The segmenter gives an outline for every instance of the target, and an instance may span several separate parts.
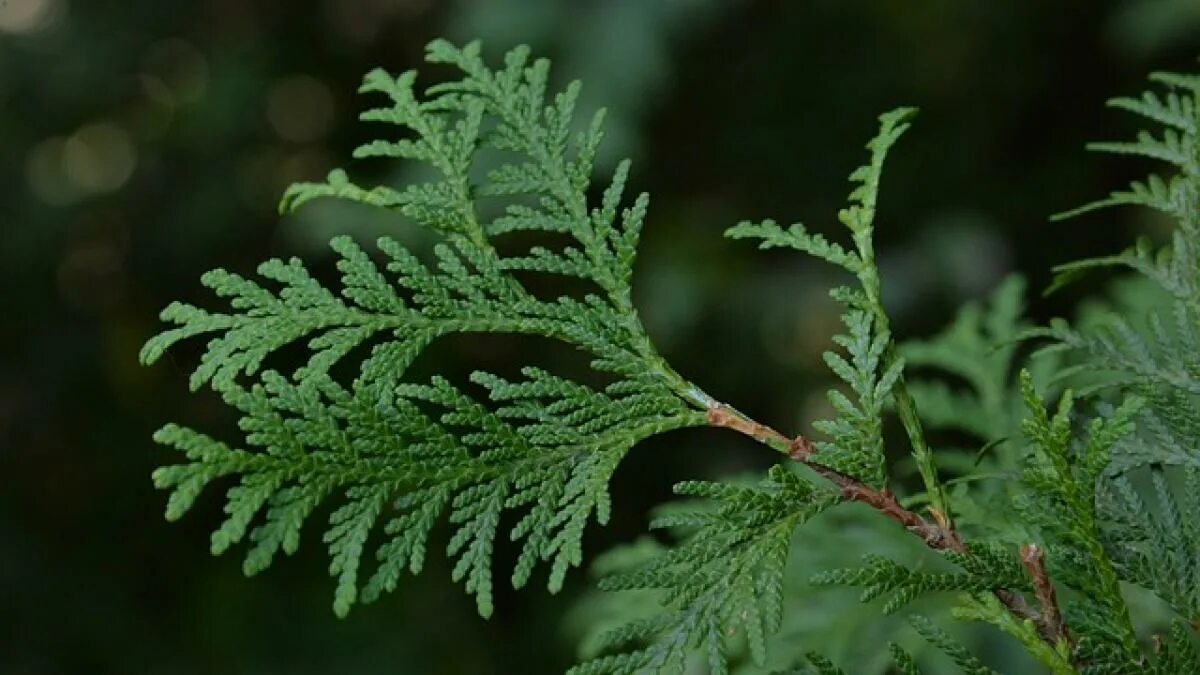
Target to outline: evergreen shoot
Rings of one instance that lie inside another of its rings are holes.
[[[166,517],[180,519],[206,491],[224,488],[224,521],[210,537],[214,555],[245,544],[244,572],[253,576],[299,548],[306,525],[327,547],[337,615],[381,597],[423,570],[431,547],[445,549],[453,575],[487,618],[494,612],[496,572],[518,589],[543,572],[552,593],[584,562],[586,533],[611,515],[610,480],[630,451],[648,437],[700,425],[736,431],[779,452],[780,462],[757,480],[685,481],[674,488],[687,503],[663,511],[651,524],[663,541],[599,582],[605,592],[652,596],[570,673],[581,675],[663,672],[848,673],[816,643],[800,645],[803,660],[779,665],[771,650],[778,632],[817,587],[851,586],[883,615],[903,615],[907,629],[877,649],[900,673],[919,673],[935,651],[969,675],[998,672],[962,636],[961,625],[980,625],[1014,639],[1043,671],[1056,674],[1200,673],[1200,337],[1200,75],[1155,74],[1160,91],[1110,102],[1155,126],[1129,142],[1097,143],[1093,150],[1152,159],[1169,168],[1063,217],[1124,205],[1155,209],[1175,224],[1169,243],[1142,242],[1121,254],[1062,265],[1056,286],[1099,268],[1125,268],[1155,289],[1139,307],[1102,309],[1079,321],[1032,327],[1022,318],[1024,283],[1006,281],[985,304],[967,305],[948,328],[926,341],[897,342],[874,249],[885,161],[916,116],[912,107],[884,113],[838,217],[840,238],[769,220],[736,224],[725,235],[813,257],[843,272],[847,283],[832,289],[845,325],[824,360],[839,383],[827,393],[832,417],[784,434],[698,389],[656,352],[632,301],[634,262],[650,198],[628,195],[629,161],[600,176],[594,162],[603,136],[603,114],[577,119],[578,82],[552,93],[549,63],[520,46],[489,67],[477,42],[461,47],[439,40],[428,45],[427,62],[455,71],[451,79],[419,87],[416,73],[370,72],[360,90],[378,104],[361,116],[382,131],[353,155],[427,165],[430,180],[402,187],[359,184],[344,169],[286,190],[280,209],[290,212],[315,199],[341,199],[395,212],[403,226],[426,228],[439,242],[426,252],[385,237],[366,249],[347,235],[332,240],[341,282],[327,287],[299,259],[265,261],[254,276],[218,269],[202,276],[221,309],[172,302],[160,315],[169,327],[144,345],[140,360],[151,365],[182,340],[207,340],[189,386],[211,389],[240,414],[241,439],[223,439],[170,423],[154,439],[180,454],[153,474],[155,486],[168,491]],[[586,376],[527,365],[518,374],[411,375],[426,348],[447,335],[503,333],[552,339],[586,355]],[[829,546],[827,519],[856,508],[917,545],[917,557],[894,557],[874,549],[848,551],[844,565],[818,571],[796,585],[789,569],[797,550]],[[1143,618],[1130,600],[1133,590],[1158,597],[1164,610]],[[940,597],[954,609],[930,614],[923,600]],[[1043,347],[1027,361],[1019,345],[1036,339]],[[306,354],[295,369],[281,351]],[[512,541],[515,561],[496,553]],[[548,297],[545,287],[580,290]]]

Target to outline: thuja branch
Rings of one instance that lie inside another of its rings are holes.
[[[802,435],[792,439],[772,428],[749,418],[729,405],[717,403],[709,408],[707,418],[710,425],[732,429],[785,454],[808,467],[837,487],[845,499],[866,504],[906,528],[935,550],[949,550],[962,553],[966,551],[963,541],[946,519],[933,510],[934,523],[919,514],[904,507],[889,489],[878,490],[849,475],[824,465],[817,458],[812,442]]]
[[[965,555],[970,554],[963,540],[947,517],[935,508],[930,508],[932,522],[916,512],[904,507],[888,488],[876,489],[855,478],[821,463],[811,441],[802,435],[790,439],[779,431],[752,419],[727,404],[715,403],[708,408],[707,419],[711,426],[729,428],[781,452],[810,469],[836,486],[844,499],[864,504],[897,523],[919,538],[931,549],[943,552],[950,551]],[[993,589],[992,593],[1017,620],[1031,622],[1039,627],[1039,633],[1048,646],[1056,646],[1066,631],[1045,572],[1042,555],[1039,549],[1031,562],[1023,549],[1022,558],[1030,572],[1042,608],[1036,610],[1019,592],[1004,588]]]
[[[916,465],[930,499],[931,512],[939,521],[943,521],[949,531],[953,529],[948,500],[938,474],[932,451],[927,444],[916,404],[909,391],[903,375],[901,373],[891,389],[896,412],[909,440]],[[885,334],[890,333],[890,319],[883,306],[880,276],[875,264],[872,231],[869,227],[856,229],[850,216],[843,215],[844,221],[855,233],[855,242],[863,264],[857,274],[878,332]],[[864,208],[869,215],[868,222],[874,219],[876,193],[870,190]],[[885,355],[885,362],[894,364],[897,358],[895,344],[889,342]]]

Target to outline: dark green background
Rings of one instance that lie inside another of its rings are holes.
[[[1152,224],[1122,213],[1050,226],[1045,216],[1121,186],[1138,166],[1083,154],[1084,141],[1129,134],[1131,121],[1101,107],[1108,95],[1139,92],[1146,71],[1193,68],[1200,49],[1200,4],[1192,0],[830,0],[794,1],[678,0],[548,1],[328,0],[324,2],[0,0],[0,318],[0,673],[539,673],[560,671],[573,657],[573,634],[565,620],[584,574],[556,599],[537,589],[500,595],[497,616],[484,623],[438,562],[396,594],[337,621],[329,608],[332,590],[315,528],[301,553],[254,580],[243,579],[235,557],[209,558],[207,534],[222,516],[215,492],[180,524],[166,524],[148,473],[173,457],[150,441],[152,431],[168,419],[228,433],[233,416],[209,394],[188,395],[185,378],[199,351],[194,344],[149,370],[136,365],[136,350],[157,329],[156,312],[171,299],[206,301],[197,277],[216,265],[246,273],[267,256],[301,255],[329,275],[323,242],[336,232],[369,238],[411,227],[396,218],[324,205],[280,220],[273,205],[287,182],[321,177],[370,132],[354,122],[359,76],[375,65],[398,71],[417,65],[428,39],[483,37],[492,56],[521,41],[554,58],[558,78],[583,78],[588,103],[609,105],[611,142],[604,160],[634,156],[633,185],[654,195],[634,291],[650,330],[680,372],[756,416],[790,431],[810,417],[825,377],[818,358],[836,324],[824,299],[825,270],[792,254],[761,254],[720,234],[739,219],[773,217],[828,232],[879,111],[906,103],[924,111],[886,171],[879,238],[887,294],[903,337],[931,332],[965,299],[980,297],[1010,270],[1022,270],[1042,289],[1051,264],[1117,248]],[[615,523],[589,536],[591,551],[632,538],[644,528],[646,508],[667,498],[671,481],[765,465],[765,452],[720,434],[686,433],[655,440],[636,450],[615,478]],[[475,337],[438,346],[423,366],[452,371],[528,358],[522,342]],[[1033,304],[1040,319],[1069,310],[1075,294]],[[366,164],[352,172],[383,177],[381,167]]]

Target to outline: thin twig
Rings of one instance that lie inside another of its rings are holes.
[[[710,425],[729,428],[785,453],[794,460],[803,464],[835,485],[846,500],[863,503],[901,525],[908,531],[920,538],[929,548],[940,552],[951,551],[965,555],[970,554],[964,542],[949,520],[938,509],[931,509],[932,522],[915,512],[904,507],[890,490],[874,488],[853,477],[820,463],[816,457],[816,450],[811,441],[803,436],[790,439],[774,429],[749,418],[730,406],[720,403],[709,406],[707,416]],[[991,591],[1017,619],[1031,621],[1041,627],[1045,612],[1031,607],[1025,597],[1018,592],[1004,588],[996,588]],[[1056,630],[1065,634],[1066,629],[1054,604]],[[1046,633],[1041,635],[1053,647],[1057,641]],[[1053,590],[1051,586],[1049,599],[1053,600]],[[1038,595],[1041,602],[1041,590]]]
[[[866,504],[901,525],[920,538],[930,547],[937,550],[950,550],[966,554],[965,545],[954,530],[934,511],[935,522],[930,522],[919,514],[903,507],[893,493],[886,489],[878,490],[846,474],[820,463],[815,457],[816,451],[811,441],[801,435],[792,440],[772,428],[755,421],[726,405],[722,404],[709,407],[707,418],[710,425],[728,428],[753,438],[758,441],[785,451],[793,459],[805,465],[838,487],[845,499]]]
[[[919,514],[904,507],[889,489],[878,490],[850,476],[817,462],[814,458],[815,450],[811,442],[802,435],[790,442],[791,449],[788,455],[793,459],[804,464],[837,486],[846,500],[860,502],[872,507],[919,537],[930,547],[939,550],[951,550],[966,553],[965,546],[954,530],[928,521]]]
[[[707,419],[710,425],[728,428],[732,429],[757,441],[775,447],[790,447],[793,441],[776,430],[751,419],[725,404],[709,405],[707,413]]]
[[[1036,623],[1043,638],[1052,643],[1069,642],[1070,638],[1057,601],[1056,592],[1045,567],[1045,556],[1041,548],[1034,544],[1030,544],[1020,547],[1020,559],[1032,581],[1039,608],[1039,619]]]

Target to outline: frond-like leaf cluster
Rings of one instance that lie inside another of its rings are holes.
[[[1019,276],[1008,278],[994,290],[986,305],[969,303],[960,308],[952,323],[931,339],[905,342],[900,347],[900,353],[910,368],[929,369],[930,378],[910,379],[908,386],[927,424],[934,429],[950,429],[969,433],[983,444],[995,444],[1012,435],[1024,409],[1019,394],[1012,385],[1018,338],[1026,328],[1023,315],[1026,284]],[[952,386],[944,376],[956,377],[958,386]]]
[[[1057,218],[1062,219],[1113,206],[1142,206],[1155,209],[1180,220],[1195,216],[1195,179],[1200,176],[1200,162],[1197,157],[1198,111],[1196,92],[1200,84],[1195,77],[1173,73],[1154,73],[1149,79],[1167,88],[1164,93],[1146,92],[1139,98],[1121,97],[1110,100],[1109,105],[1138,115],[1162,127],[1158,135],[1149,131],[1139,131],[1134,141],[1089,143],[1088,149],[1115,154],[1138,156],[1170,164],[1178,169],[1180,174],[1167,180],[1153,174],[1144,181],[1133,182],[1128,191],[1112,193],[1109,197],[1061,214]]]
[[[964,675],[998,675],[995,671],[986,666],[960,643],[924,616],[914,616],[911,621],[913,627],[922,637],[945,653],[961,670]]]
[[[1150,207],[1166,213],[1176,225],[1169,245],[1157,247],[1146,239],[1120,255],[1075,262],[1060,268],[1060,284],[1093,267],[1123,266],[1133,270],[1164,291],[1170,300],[1167,312],[1142,310],[1142,316],[1124,316],[1114,312],[1106,313],[1081,330],[1061,320],[1031,334],[1052,339],[1050,350],[1067,352],[1087,359],[1076,369],[1065,369],[1060,377],[1072,377],[1094,369],[1109,375],[1093,383],[1097,389],[1119,387],[1139,393],[1149,401],[1146,414],[1158,418],[1162,424],[1186,414],[1185,428],[1200,428],[1200,419],[1184,410],[1193,407],[1200,390],[1200,363],[1197,356],[1195,327],[1200,321],[1200,137],[1197,132],[1200,110],[1196,105],[1200,92],[1194,77],[1160,73],[1151,78],[1169,88],[1165,94],[1146,93],[1141,99],[1117,98],[1109,103],[1166,127],[1160,138],[1143,131],[1133,143],[1100,143],[1089,147],[1102,151],[1137,155],[1171,164],[1176,173],[1168,178],[1153,175],[1128,193],[1120,193],[1060,216],[1067,217],[1111,206],[1130,205]]]
[[[964,675],[998,675],[995,671],[985,666],[960,643],[925,617],[915,614],[909,621],[912,627],[921,637],[947,655]],[[791,671],[788,675],[847,675],[845,671],[838,667],[828,659],[817,653],[811,653],[807,655],[808,666]],[[888,649],[896,669],[904,675],[921,675],[921,671],[914,657],[896,643],[888,643]]]
[[[297,260],[268,260],[257,271],[269,285],[218,269],[202,281],[230,305],[224,313],[173,302],[161,317],[177,325],[148,341],[141,360],[151,364],[176,342],[201,335],[211,336],[190,386],[210,385],[240,412],[249,450],[238,449],[181,426],[168,425],[156,439],[183,452],[188,462],[162,468],[154,475],[158,487],[172,490],[167,516],[182,516],[206,484],[226,476],[241,477],[227,495],[227,520],[213,536],[213,551],[219,553],[248,536],[252,544],[244,569],[252,574],[268,566],[277,551],[294,552],[303,524],[324,501],[337,501],[325,537],[337,586],[334,608],[341,615],[360,597],[368,600],[394,588],[403,572],[422,569],[431,531],[444,516],[452,530],[447,552],[456,561],[453,573],[475,597],[481,614],[492,612],[492,552],[502,531],[522,546],[511,581],[522,587],[538,562],[549,562],[551,591],[560,588],[567,568],[581,564],[583,528],[609,518],[608,480],[630,447],[649,435],[704,422],[704,396],[677,377],[656,354],[632,306],[630,289],[634,256],[648,202],[644,194],[622,207],[629,165],[621,163],[595,206],[587,201],[602,116],[580,135],[573,132],[578,83],[548,96],[548,61],[530,60],[527,48],[511,50],[499,71],[484,66],[478,43],[459,48],[438,40],[427,50],[430,63],[453,65],[463,77],[416,93],[416,74],[368,73],[361,91],[385,96],[389,105],[364,112],[363,119],[403,130],[405,137],[363,144],[354,156],[398,158],[430,164],[441,178],[405,188],[358,186],[340,169],[322,183],[295,185],[283,197],[284,211],[316,198],[333,197],[391,209],[442,236],[429,264],[392,238],[380,239],[383,267],[348,237],[334,238],[342,284],[340,292],[327,289]],[[472,376],[493,404],[488,408],[439,377],[420,385],[404,382],[405,371],[433,340],[452,333],[510,333],[553,337],[590,355],[592,368],[612,380],[600,390],[530,367],[516,383],[482,372]],[[518,274],[541,272],[591,281],[595,293],[545,300],[532,294]],[[493,242],[511,233],[533,231],[564,242],[559,250],[537,246],[503,256]],[[263,368],[276,350],[306,340],[310,358],[289,377]],[[335,382],[330,370],[358,347],[371,347],[350,387]],[[357,581],[363,552],[374,548],[379,567],[360,592]],[[474,168],[489,151],[494,166],[479,183]],[[484,219],[481,198],[499,215]],[[381,520],[385,542],[371,543]],[[501,524],[509,512],[519,514],[514,525]],[[265,510],[265,523],[251,525]]]
[[[998,588],[1023,589],[1029,584],[1017,559],[1002,547],[980,545],[972,547],[970,554],[948,552],[943,557],[959,571],[938,572],[921,570],[885,557],[872,554],[864,555],[862,567],[833,570],[819,573],[812,578],[812,583],[820,585],[848,585],[862,588],[861,602],[870,602],[879,598],[887,598],[881,610],[886,614],[894,613],[918,597],[929,593],[951,591],[982,593]]]
[[[664,592],[666,612],[613,631],[605,640],[610,647],[642,643],[642,647],[594,659],[571,670],[572,675],[627,674],[646,672],[682,672],[692,651],[703,652],[711,673],[727,673],[731,645],[744,640],[755,663],[766,662],[766,639],[782,622],[784,568],[793,536],[799,525],[840,500],[835,492],[822,489],[781,466],[775,466],[760,484],[752,486],[699,482],[677,484],[676,494],[712,501],[712,508],[662,516],[652,525],[657,528],[681,528],[692,532],[685,542],[632,571],[603,579],[604,590],[621,591],[651,589]]]
[[[330,290],[297,259],[265,261],[254,280],[219,268],[201,279],[229,307],[219,311],[173,302],[161,315],[172,327],[147,341],[140,358],[152,364],[177,343],[204,335],[208,341],[189,385],[211,388],[239,413],[244,443],[229,444],[181,425],[166,425],[154,437],[185,459],[154,472],[155,486],[169,491],[167,518],[183,516],[211,484],[226,484],[225,520],[211,536],[213,554],[248,541],[244,572],[254,575],[298,548],[302,530],[318,510],[330,510],[324,531],[338,614],[395,589],[404,575],[422,570],[437,528],[446,528],[452,571],[486,617],[493,612],[494,552],[504,536],[516,547],[511,583],[519,589],[545,564],[552,593],[582,560],[585,529],[610,518],[609,481],[632,446],[653,435],[705,423],[737,429],[807,466],[798,471],[777,465],[758,483],[683,482],[675,490],[694,501],[653,521],[678,542],[603,580],[602,589],[656,596],[663,606],[609,633],[599,655],[571,670],[574,675],[683,672],[697,660],[724,674],[747,653],[755,667],[766,668],[768,639],[784,624],[785,568],[801,525],[844,500],[871,506],[931,550],[928,566],[873,552],[851,569],[841,556],[812,585],[854,585],[891,615],[926,593],[956,592],[955,619],[985,622],[1015,638],[1056,675],[1200,673],[1194,630],[1200,622],[1200,301],[1200,77],[1154,75],[1168,91],[1110,102],[1163,128],[1128,142],[1094,144],[1092,149],[1166,162],[1175,169],[1063,216],[1119,205],[1150,206],[1176,222],[1169,246],[1141,242],[1128,252],[1060,267],[1060,283],[1096,266],[1125,266],[1151,282],[1166,302],[1143,317],[1103,310],[1095,321],[1027,330],[1021,320],[1021,281],[1005,282],[986,306],[967,306],[948,329],[929,341],[897,348],[883,303],[873,237],[884,160],[915,114],[906,107],[884,114],[839,220],[852,241],[841,245],[798,224],[740,222],[726,236],[804,252],[850,273],[856,283],[833,289],[846,328],[824,360],[841,383],[828,393],[834,418],[813,423],[821,439],[789,438],[714,400],[676,374],[655,351],[633,305],[630,282],[649,197],[625,198],[630,164],[620,162],[605,186],[592,186],[602,113],[577,132],[578,82],[549,94],[549,64],[517,47],[496,70],[485,65],[479,46],[433,42],[426,60],[458,70],[457,78],[418,91],[416,74],[368,73],[361,89],[386,101],[361,116],[400,134],[361,145],[355,158],[397,158],[429,165],[433,179],[406,187],[359,185],[343,169],[286,191],[284,212],[318,198],[336,198],[393,211],[440,238],[426,255],[385,237],[371,253],[346,236],[332,240],[341,287]],[[469,332],[550,337],[587,355],[589,385],[531,365],[514,379],[476,370],[469,378],[474,395],[439,375],[413,383],[409,367],[440,337]],[[1122,583],[1148,588],[1171,608],[1171,629],[1149,654],[1130,617]],[[892,493],[883,428],[889,412],[900,421],[925,490],[902,500]],[[912,628],[969,675],[994,672],[930,620],[916,616]],[[973,436],[984,449],[942,453],[957,474],[948,490],[924,433],[923,424]],[[1047,337],[1058,356],[1012,378],[1020,336]],[[1050,414],[1034,383],[1081,384],[1080,398],[1094,398],[1086,420],[1069,389]],[[546,275],[579,281],[589,290],[552,299],[532,292],[530,279]],[[905,381],[905,362],[956,378],[957,385]],[[918,674],[917,659],[898,644],[889,646],[899,672]],[[814,652],[798,672],[841,673],[833,662]],[[304,365],[288,370],[283,349],[305,346]]]
[[[796,223],[785,230],[771,219],[759,223],[743,222],[727,230],[726,236],[736,239],[760,239],[760,248],[790,247],[836,265],[856,276],[860,288],[838,287],[831,294],[847,308],[842,318],[849,334],[836,336],[834,342],[845,350],[847,356],[831,351],[823,355],[829,367],[849,388],[855,400],[834,388],[827,395],[837,415],[834,419],[816,422],[813,426],[829,438],[817,443],[819,463],[878,488],[886,483],[882,430],[883,413],[892,401],[893,390],[903,373],[903,361],[896,356],[886,314],[881,303],[879,278],[874,259],[874,222],[884,161],[890,148],[909,127],[916,109],[900,108],[881,115],[879,133],[867,144],[871,162],[855,170],[849,178],[854,187],[848,198],[849,205],[838,214],[839,221],[850,231],[854,251],[849,251]]]
[[[766,639],[780,625],[783,570],[794,531],[805,520],[843,498],[838,491],[820,489],[777,466],[763,484],[756,487],[685,482],[676,489],[683,494],[715,500],[715,510],[660,519],[655,525],[698,530],[693,536],[640,569],[604,580],[601,585],[608,590],[656,590],[665,593],[666,611],[618,629],[608,637],[607,646],[626,650],[596,658],[571,671],[577,675],[682,670],[696,651],[702,652],[712,672],[726,672],[738,638],[744,639],[756,664],[766,661]],[[879,135],[869,143],[871,162],[853,173],[850,204],[838,217],[852,234],[855,249],[852,253],[797,224],[785,231],[772,221],[740,224],[726,232],[732,238],[760,238],[763,248],[787,246],[830,261],[858,276],[861,288],[837,288],[832,295],[846,306],[844,320],[848,333],[833,340],[845,353],[827,352],[825,360],[849,391],[833,390],[829,396],[837,417],[813,425],[829,437],[815,445],[812,460],[827,471],[881,489],[887,482],[881,422],[902,373],[879,297],[878,273],[874,266],[873,225],[879,181],[887,150],[906,129],[913,110],[901,109],[881,116]]]
[[[768,219],[758,223],[744,221],[726,231],[726,236],[733,239],[760,239],[759,248],[765,250],[773,248],[789,248],[800,251],[840,267],[853,274],[858,274],[862,269],[862,262],[856,253],[846,251],[841,245],[829,241],[819,234],[808,232],[802,223],[793,223],[785,230],[772,220]]]
[[[833,351],[824,353],[825,362],[835,374],[847,384],[857,400],[853,401],[838,389],[829,390],[827,396],[837,415],[834,419],[813,422],[813,427],[830,438],[816,443],[821,463],[842,473],[860,478],[871,486],[881,487],[887,482],[882,428],[884,413],[891,400],[891,393],[903,370],[903,360],[894,359],[885,367],[884,362],[891,344],[890,331],[876,328],[876,315],[861,309],[850,309],[843,317],[849,334],[835,336],[834,341],[846,350],[849,359]]]
[[[1200,621],[1200,470],[1189,468],[1180,472],[1178,486],[1173,488],[1166,472],[1160,465],[1147,469],[1153,496],[1148,502],[1134,484],[1135,474],[1126,474],[1101,483],[1098,502],[1103,520],[1105,542],[1122,579],[1151,590],[1162,599],[1182,618],[1190,622]]]
[[[1018,338],[1028,328],[1023,315],[1026,284],[1021,278],[1013,275],[997,286],[986,304],[968,303],[959,310],[950,325],[929,339],[903,343],[898,348],[908,367],[918,373],[908,381],[908,387],[928,428],[971,436],[962,447],[938,447],[939,466],[954,474],[946,483],[958,526],[965,529],[999,536],[1015,544],[1021,543],[1022,528],[1008,507],[1017,491],[1014,487],[1022,461],[1019,444],[1025,408],[1019,388],[1015,385]],[[1055,359],[1043,358],[1029,365],[1036,382],[1048,381],[1056,366]]]
[[[1028,373],[1023,373],[1021,384],[1029,414],[1023,426],[1031,447],[1021,479],[1029,491],[1017,505],[1027,524],[1041,532],[1052,563],[1051,572],[1060,582],[1078,590],[1075,630],[1080,634],[1081,648],[1101,650],[1107,657],[1134,663],[1139,657],[1135,635],[1113,562],[1104,546],[1097,506],[1096,487],[1109,464],[1111,448],[1134,431],[1134,419],[1142,404],[1140,399],[1130,398],[1109,416],[1092,419],[1085,440],[1077,441],[1072,426],[1073,395],[1068,391],[1061,399],[1054,414],[1048,415],[1042,400],[1035,391]]]
[[[454,578],[465,582],[484,616],[492,613],[492,552],[504,512],[521,513],[507,536],[523,545],[512,579],[516,587],[526,584],[537,562],[550,562],[550,589],[560,588],[567,568],[580,565],[583,527],[593,518],[606,523],[610,509],[607,480],[630,447],[646,436],[702,421],[702,414],[687,409],[678,399],[658,396],[627,379],[599,392],[536,369],[526,369],[526,380],[512,383],[482,372],[473,377],[500,406],[494,412],[438,377],[424,385],[402,384],[386,391],[362,379],[346,390],[327,376],[314,375],[295,382],[269,370],[249,391],[232,386],[224,391],[226,401],[243,413],[241,425],[256,452],[233,448],[197,432],[169,424],[155,438],[184,452],[190,463],[163,467],[155,473],[156,486],[172,490],[167,517],[180,518],[208,482],[233,473],[242,478],[228,493],[225,522],[212,536],[212,552],[221,553],[248,536],[252,544],[243,567],[248,575],[264,570],[280,550],[291,554],[298,546],[301,525],[319,504],[338,493],[344,502],[332,515],[325,536],[337,585],[334,610],[343,615],[359,596],[358,573],[368,538],[386,512],[392,512],[382,530],[388,537],[375,551],[379,566],[360,593],[367,602],[394,588],[403,574],[422,570],[431,529],[446,514],[454,529],[446,552],[455,559]],[[265,508],[266,522],[248,532],[251,521]]]
[[[1166,245],[1159,246],[1146,239],[1119,255],[1073,263],[1060,268],[1061,282],[1092,268],[1119,266],[1133,271],[1141,281],[1135,306],[1100,309],[1087,321],[1074,326],[1062,320],[1031,334],[1051,339],[1046,351],[1064,353],[1075,365],[1061,371],[1058,378],[1082,380],[1085,392],[1135,397],[1144,403],[1137,417],[1137,433],[1110,447],[1104,475],[1097,478],[1093,494],[1081,493],[1081,498],[1095,498],[1099,541],[1117,579],[1151,590],[1178,614],[1175,619],[1194,624],[1199,614],[1195,591],[1200,557],[1200,531],[1194,526],[1198,513],[1187,496],[1195,487],[1195,472],[1200,466],[1200,363],[1196,327],[1200,320],[1200,78],[1161,72],[1150,77],[1166,91],[1110,101],[1112,106],[1138,115],[1161,131],[1141,131],[1131,143],[1095,143],[1094,150],[1141,157],[1167,164],[1170,175],[1153,175],[1110,197],[1062,215],[1073,216],[1111,206],[1139,206],[1153,209],[1168,217],[1175,226]],[[1128,403],[1113,413],[1113,419],[1127,415]],[[1115,584],[1103,572],[1104,586]],[[1132,638],[1119,630],[1124,645]],[[1177,654],[1188,653],[1189,648],[1177,648]]]

